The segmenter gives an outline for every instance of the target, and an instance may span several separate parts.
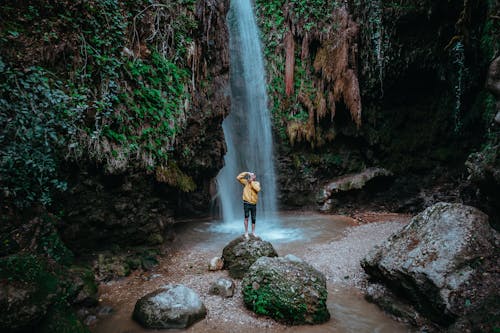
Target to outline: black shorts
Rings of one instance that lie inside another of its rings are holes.
[[[255,224],[256,222],[256,205],[254,204],[249,203],[245,201],[243,203],[244,210],[244,214],[245,218],[248,218],[251,212],[251,216],[252,224]]]

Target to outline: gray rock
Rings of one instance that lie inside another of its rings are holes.
[[[264,241],[257,237],[250,235],[248,240],[243,235],[233,240],[225,247],[224,247],[222,256],[224,261],[224,268],[229,270],[229,275],[234,278],[242,278],[250,266],[259,258],[264,256],[267,257],[276,257],[278,255],[270,242]]]
[[[475,208],[459,204],[438,203],[418,215],[400,232],[392,236],[380,246],[374,248],[362,261],[362,267],[373,278],[381,282],[396,294],[411,302],[422,315],[441,325],[446,326],[480,307],[486,296],[493,294],[498,295],[497,284],[500,277],[498,270],[498,233],[489,226],[487,216]]]
[[[173,328],[185,328],[202,319],[206,316],[206,309],[200,298],[193,290],[182,285],[175,285],[169,284],[145,296],[138,300],[135,306],[132,318],[146,328],[154,328],[158,329]]]
[[[100,316],[106,316],[111,315],[114,311],[114,309],[110,306],[103,306],[98,309],[97,314]]]
[[[212,283],[209,290],[209,293],[215,295],[219,295],[223,297],[232,297],[234,294],[235,285],[233,281],[230,279],[223,278],[219,278],[216,282]]]
[[[242,281],[243,294],[246,307],[258,314],[266,315],[278,321],[293,325],[322,323],[329,320],[330,316],[326,304],[327,295],[326,280],[324,275],[302,260],[294,256],[277,258],[261,257],[251,266]]]
[[[500,124],[500,111],[498,112],[497,113],[494,119],[497,124]]]

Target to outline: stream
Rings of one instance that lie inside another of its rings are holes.
[[[216,221],[186,221],[175,225],[176,236],[171,246],[165,249],[166,253],[160,260],[160,265],[151,271],[145,272],[137,271],[123,279],[106,283],[100,286],[100,306],[111,306],[114,310],[112,314],[101,317],[91,328],[92,332],[99,333],[177,332],[182,330],[146,330],[131,319],[133,308],[137,299],[165,284],[172,283],[181,283],[195,290],[199,294],[206,306],[208,314],[205,319],[182,331],[197,332],[359,332],[412,332],[410,328],[386,315],[376,306],[366,301],[357,287],[364,281],[364,274],[359,267],[359,259],[375,244],[381,241],[404,224],[404,219],[394,221],[383,221],[355,227],[355,220],[344,216],[331,216],[312,213],[294,212],[280,215],[281,226],[264,227],[266,221],[257,221],[257,235],[271,242],[280,256],[290,253],[303,258],[325,274],[329,293],[327,303],[332,318],[325,324],[313,326],[288,326],[282,325],[268,318],[257,316],[243,306],[240,284],[237,280],[235,294],[232,298],[223,299],[219,296],[208,294],[209,285],[220,277],[227,277],[227,271],[210,272],[207,268],[210,258],[221,255],[223,247],[231,240],[240,235],[243,229],[243,222],[239,228]]]

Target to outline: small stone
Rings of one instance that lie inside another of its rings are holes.
[[[98,311],[98,315],[100,316],[104,316],[112,314],[114,311],[114,309],[110,306],[102,306]]]
[[[220,278],[210,286],[210,288],[209,293],[213,295],[219,295],[225,297],[232,297],[234,294],[235,285],[233,281],[231,279],[221,278]]]
[[[96,316],[92,315],[85,317],[84,323],[85,325],[90,326],[96,322],[97,320]]]
[[[222,258],[218,257],[215,257],[210,260],[208,268],[211,271],[215,271],[220,270],[223,268],[224,264],[224,262]]]

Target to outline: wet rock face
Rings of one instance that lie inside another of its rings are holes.
[[[362,261],[361,265],[371,277],[385,285],[395,294],[411,302],[422,315],[441,325],[448,326],[459,318],[464,317],[481,307],[488,296],[494,294],[499,295],[496,284],[500,276],[497,269],[498,263],[498,248],[500,239],[498,233],[489,226],[487,215],[472,207],[459,204],[438,203],[418,215],[399,233],[392,236],[380,246],[374,248]]]
[[[225,246],[223,250],[224,268],[229,270],[229,275],[234,278],[242,278],[252,264],[260,257],[277,257],[278,255],[270,242],[264,241],[259,238],[250,235],[248,240],[243,236],[238,237]]]
[[[156,245],[171,237],[171,228],[173,220],[176,192],[164,185],[159,184],[151,177],[138,174],[106,175],[101,170],[90,169],[74,170],[70,181],[67,195],[59,201],[64,205],[65,216],[58,227],[64,241],[73,250],[78,253],[90,248],[95,249],[105,248],[113,245],[128,246],[147,244]]]
[[[273,258],[261,257],[251,266],[242,281],[244,300],[246,307],[258,314],[269,316],[278,321],[293,325],[308,324],[319,324],[329,320],[330,315],[326,306],[327,293],[325,276],[308,264],[295,256],[289,255],[285,257]]]
[[[463,194],[465,201],[481,209],[489,215],[491,224],[496,230],[500,230],[500,191],[497,190],[500,186],[500,135],[497,134],[500,132],[500,57],[497,57],[490,65],[486,84],[486,88],[496,97],[496,115],[491,119],[490,134],[486,143],[480,151],[470,154],[465,164],[469,174],[468,182],[469,187]]]
[[[3,310],[0,316],[0,327],[1,331],[10,330],[14,331],[34,325],[42,319],[46,314],[49,307],[52,303],[55,295],[41,294],[41,287],[34,284],[14,283],[10,283],[4,281],[0,283],[0,305],[2,309],[6,309],[7,311]],[[41,300],[35,301],[38,296],[43,296]]]
[[[90,300],[97,295],[97,287],[94,282],[92,273],[88,270],[74,267],[71,271],[44,257],[24,253],[0,258],[0,310],[0,332],[61,332],[88,333],[87,329],[76,317],[72,305],[93,305],[98,302]]]
[[[137,301],[133,314],[133,319],[146,328],[166,329],[171,328],[177,328],[175,329],[185,328],[202,319],[206,316],[206,308],[197,294],[192,290],[182,285],[166,285],[158,290],[146,295]]]
[[[487,79],[486,83],[486,87],[495,97],[497,102],[496,105],[497,114],[494,120],[498,123],[500,123],[500,57],[493,60],[489,67]],[[497,117],[499,119],[497,122]]]
[[[194,14],[198,28],[192,39],[195,47],[186,63],[192,71],[192,81],[187,89],[190,94],[188,111],[185,115],[185,125],[177,134],[171,160],[175,162],[185,175],[190,177],[197,186],[192,192],[184,192],[158,182],[144,170],[126,170],[123,174],[107,175],[100,166],[92,167],[85,163],[68,166],[69,190],[58,202],[68,216],[61,230],[65,241],[70,244],[73,250],[96,248],[111,244],[128,245],[156,244],[161,243],[168,238],[174,215],[190,215],[205,214],[209,211],[211,196],[210,189],[211,181],[223,166],[223,157],[226,151],[222,127],[222,121],[229,111],[230,99],[227,93],[229,78],[229,38],[225,19],[229,4],[228,0],[222,1],[196,1]]]
[[[190,106],[190,111],[187,116],[185,129],[178,136],[175,151],[175,157],[178,161],[181,169],[195,181],[197,188],[194,192],[180,194],[181,198],[176,203],[179,207],[179,213],[185,215],[206,214],[211,200],[210,189],[211,181],[223,166],[223,160],[226,149],[222,125],[224,117],[228,115],[230,110],[229,83],[229,35],[226,23],[226,15],[229,8],[229,1],[205,1],[197,0],[196,5],[196,17],[199,23],[199,35],[194,36],[198,46],[192,60],[193,80],[192,104]]]

